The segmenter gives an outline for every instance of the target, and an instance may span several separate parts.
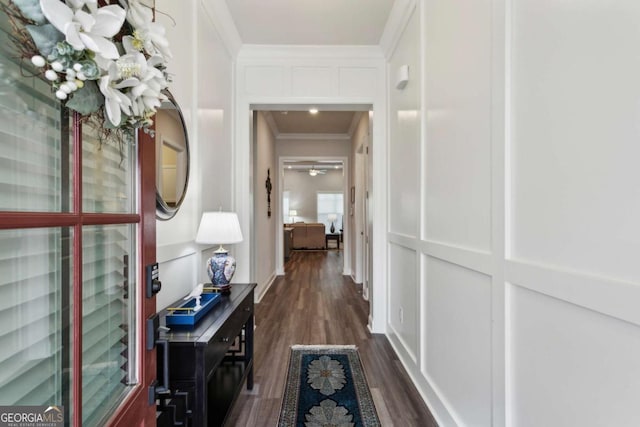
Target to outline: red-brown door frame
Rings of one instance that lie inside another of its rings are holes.
[[[154,404],[149,405],[149,389],[156,377],[156,350],[146,350],[146,333],[145,328],[146,320],[156,313],[156,297],[145,298],[145,266],[156,262],[156,215],[155,156],[155,140],[146,132],[138,131],[139,208],[140,219],[138,239],[138,271],[137,290],[139,298],[137,322],[138,328],[139,368],[139,384],[124,403],[120,406],[108,423],[112,427],[156,426],[156,409]]]

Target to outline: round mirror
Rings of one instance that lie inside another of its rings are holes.
[[[176,101],[169,92],[164,91],[168,98],[157,111],[155,118],[156,174],[156,218],[163,220],[171,219],[177,212],[185,197],[189,178],[189,148],[187,130],[182,113]]]

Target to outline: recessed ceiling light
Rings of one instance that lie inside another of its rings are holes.
[[[310,110],[309,108],[309,113],[313,114],[317,114],[318,113],[318,109],[316,108],[311,108]]]

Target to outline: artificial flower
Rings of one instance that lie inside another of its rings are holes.
[[[9,7],[0,2],[0,9],[6,12],[12,6],[17,7],[24,17],[34,16],[28,6],[33,4],[40,7],[41,19],[29,18],[38,25],[30,25],[28,33],[32,40],[16,37],[18,43],[28,46],[35,45],[36,51],[25,51],[26,55],[50,83],[53,93],[68,107],[86,117],[93,115],[107,130],[145,128],[151,125],[153,115],[166,97],[163,92],[167,87],[166,60],[171,56],[164,29],[161,25],[153,21],[152,9],[135,0],[119,0],[119,5],[100,6],[99,0],[31,0],[27,3],[15,0],[8,0]],[[22,22],[13,19],[12,23],[17,29]]]
[[[117,64],[113,62],[109,73],[99,79],[99,86],[100,92],[105,96],[105,111],[108,119],[111,124],[116,127],[120,126],[122,121],[122,113],[129,115],[131,114],[131,100],[121,89],[129,88],[137,84],[136,79],[128,79],[118,82],[118,77]]]
[[[165,60],[171,58],[171,53],[169,49],[169,44],[165,35],[165,30],[163,26],[153,21],[153,15],[151,9],[141,3],[137,0],[129,0],[126,20],[131,24],[134,29],[132,36],[128,36],[130,45],[134,46],[139,51],[143,50],[150,55],[161,55]]]
[[[39,0],[44,15],[53,26],[65,35],[66,41],[76,50],[80,51],[86,49],[91,50],[96,54],[108,59],[117,59],[119,55],[116,45],[110,39],[120,31],[127,12],[118,5],[111,5],[97,8],[94,13],[88,13],[81,9],[74,11],[65,4],[57,0]]]
[[[71,6],[74,10],[78,10],[83,8],[85,6],[92,12],[96,10],[98,6],[97,4],[97,0],[66,0],[66,3]]]

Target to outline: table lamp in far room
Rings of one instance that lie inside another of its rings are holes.
[[[212,257],[208,259],[206,266],[208,275],[214,288],[224,293],[230,292],[231,287],[230,282],[235,272],[236,261],[222,245],[237,243],[243,240],[238,218],[235,212],[220,212],[204,212],[202,216],[195,241],[202,244],[220,244],[219,248],[215,250]]]
[[[330,231],[332,234],[335,233],[335,227],[334,223],[337,219],[337,214],[328,214],[328,221],[331,221]]]
[[[295,217],[298,215],[297,210],[290,210],[289,213],[289,215],[291,223],[294,223],[295,221]]]

